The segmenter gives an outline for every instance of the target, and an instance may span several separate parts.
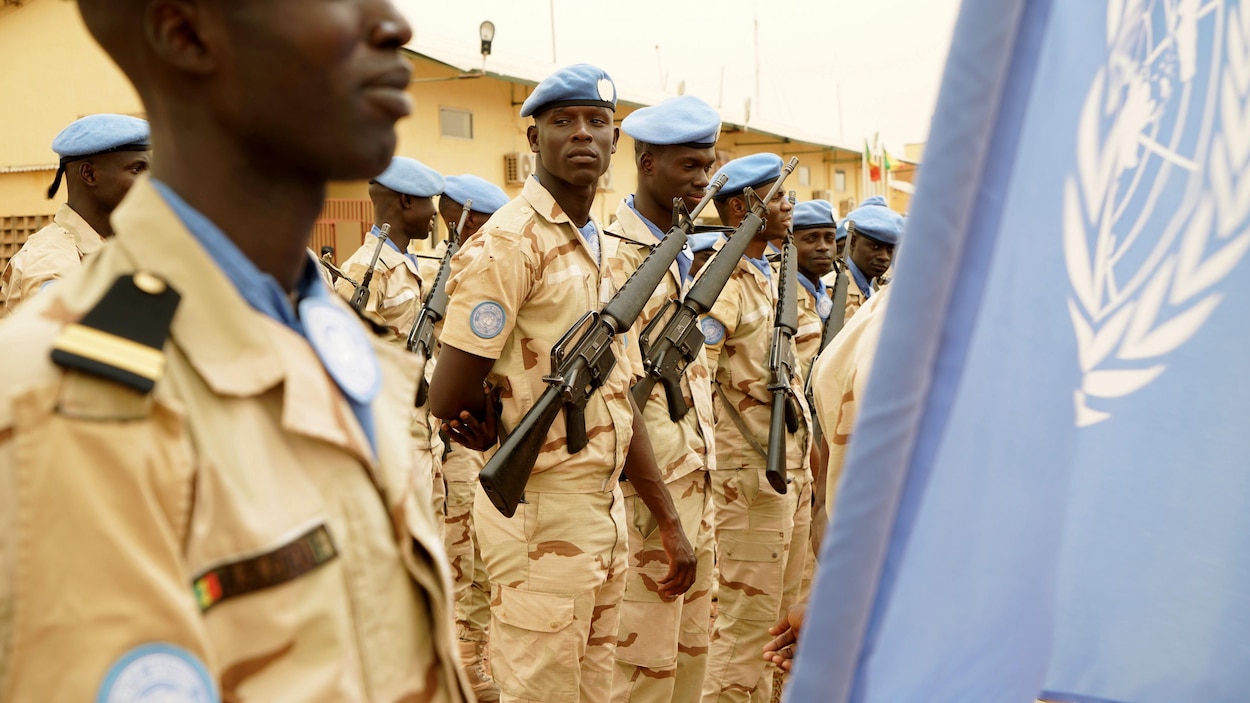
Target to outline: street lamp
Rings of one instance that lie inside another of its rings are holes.
[[[491,54],[491,47],[495,33],[495,26],[491,21],[487,20],[482,22],[480,26],[479,31],[481,42],[481,52],[484,61],[487,56]]]

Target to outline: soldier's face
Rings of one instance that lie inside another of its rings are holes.
[[[659,201],[667,204],[672,203],[674,198],[682,198],[687,209],[693,209],[703,197],[703,193],[709,184],[712,171],[716,161],[714,147],[709,147],[700,149],[684,146],[669,146],[653,156],[651,174],[648,186]]]
[[[210,104],[218,121],[246,142],[257,164],[281,164],[316,179],[364,179],[386,169],[396,145],[394,123],[411,112],[412,101],[407,91],[412,67],[398,49],[411,38],[411,27],[388,0],[229,0],[205,6],[220,9],[211,26],[219,31],[216,60]]]
[[[405,222],[406,232],[411,239],[425,239],[429,237],[438,213],[432,197],[411,197],[408,201],[408,206],[405,212]]]
[[[527,132],[531,151],[538,154],[539,181],[549,176],[574,186],[588,186],[596,183],[599,177],[609,169],[611,155],[615,150],[619,132],[614,125],[612,112],[606,108],[593,106],[569,106],[549,109],[535,116],[535,123]]]
[[[859,269],[870,278],[879,277],[887,271],[892,261],[894,250],[894,246],[875,240],[858,233],[851,245],[851,258]]]
[[[813,278],[819,278],[832,271],[836,246],[836,228],[832,227],[804,228],[794,232],[794,238],[797,262],[799,270]]]
[[[783,239],[791,224],[793,207],[784,191],[779,190],[772,200],[768,204],[767,213],[765,219],[765,227],[761,236],[769,240],[778,241]]]
[[[96,200],[107,212],[111,212],[123,199],[139,176],[146,172],[150,165],[150,152],[114,152],[91,157],[90,162],[92,192]]]

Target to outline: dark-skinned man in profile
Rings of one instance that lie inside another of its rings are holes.
[[[403,352],[387,348],[320,279],[306,248],[329,181],[370,179],[386,169],[396,144],[394,123],[410,111],[409,66],[399,52],[412,30],[389,2],[280,0],[80,0],[85,25],[136,87],[151,123],[153,149],[162,156],[112,216],[117,238],[78,271],[42,293],[0,328],[0,600],[0,692],[12,701],[146,700],[152,694],[179,701],[468,701],[457,664],[442,548],[431,509],[416,500],[408,425],[417,372]]]
[[[141,173],[147,172],[150,161],[149,127],[145,120],[123,115],[97,114],[79,119],[60,132],[51,145],[60,158],[55,180],[48,192],[49,199],[54,198],[64,179],[68,193],[67,201],[59,207],[51,223],[31,236],[0,273],[0,318],[12,313],[18,305],[57,279],[78,268],[85,258],[95,253],[113,233],[109,217]]]

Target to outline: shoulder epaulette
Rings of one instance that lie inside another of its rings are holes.
[[[163,374],[166,359],[163,350],[181,295],[163,280],[149,273],[138,272],[133,275],[120,276],[96,305],[78,322],[64,328],[54,342],[51,360],[58,365],[115,381],[143,393],[149,393]]]

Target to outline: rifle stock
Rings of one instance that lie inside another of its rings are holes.
[[[383,224],[380,229],[379,239],[370,264],[360,282],[356,285],[350,305],[358,314],[363,314],[368,302],[370,291],[369,287],[379,258],[389,236],[390,224]]]
[[[711,309],[753,239],[763,227],[768,202],[780,191],[786,179],[798,165],[798,159],[792,157],[763,200],[750,189],[746,191],[751,210],[718,252],[706,263],[698,278],[680,301],[669,301],[676,309],[667,320],[658,337],[653,339],[651,334],[652,326],[663,316],[663,310],[641,335],[645,376],[634,388],[634,397],[640,409],[644,408],[656,383],[662,383],[666,391],[671,420],[677,422],[690,410],[680,390],[680,378],[704,344],[704,336],[698,324],[699,318]]]
[[[524,489],[560,407],[565,411],[567,449],[571,454],[581,451],[588,442],[583,411],[591,396],[603,385],[616,363],[616,357],[611,345],[616,335],[628,331],[686,244],[687,234],[695,218],[725,181],[719,178],[692,213],[684,216],[681,225],[671,228],[600,312],[587,312],[564,335],[551,350],[551,373],[543,378],[548,387],[480,472],[479,479],[494,505],[506,516],[511,517],[524,494]]]
[[[462,230],[469,215],[472,199],[466,199],[457,225],[449,232],[447,249],[442,260],[434,281],[424,300],[408,336],[406,344],[407,350],[417,355],[419,367],[422,371],[418,379],[418,385],[415,402],[416,407],[423,407],[428,399],[428,382],[424,375],[425,365],[433,353],[435,342],[434,329],[436,324],[445,317],[448,300],[446,286],[450,273],[450,261],[459,248],[459,234]]]
[[[799,413],[790,380],[795,364],[792,341],[798,326],[797,297],[797,259],[792,232],[788,231],[783,243],[778,284],[778,295],[769,360],[770,382],[768,388],[772,395],[768,449],[766,460],[766,477],[770,485],[780,494],[787,493],[787,482],[785,477],[786,433],[797,431]],[[794,203],[794,194],[791,190],[790,199]]]

